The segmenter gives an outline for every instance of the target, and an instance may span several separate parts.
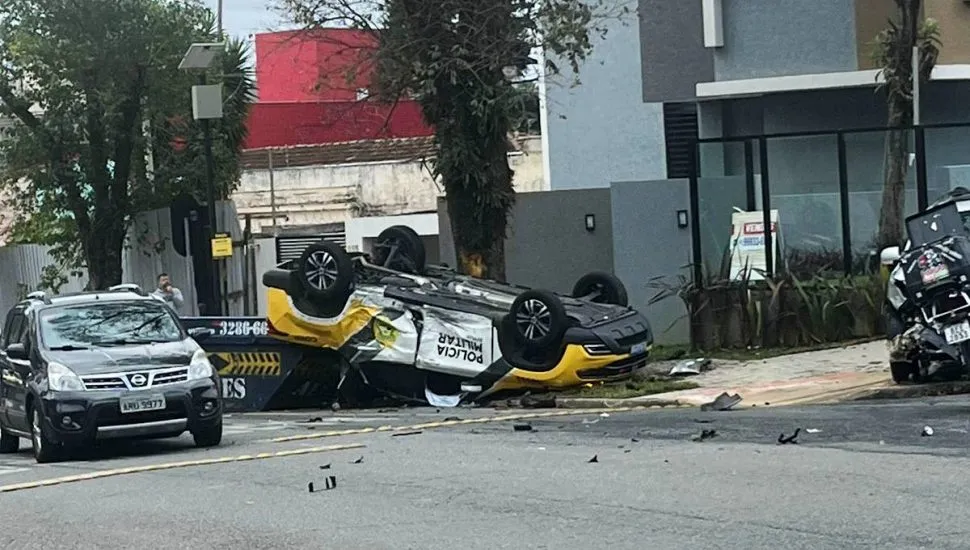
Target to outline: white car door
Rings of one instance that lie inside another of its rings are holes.
[[[459,312],[426,306],[423,310],[424,319],[418,346],[417,358],[415,363],[417,368],[457,376],[461,378],[473,378],[489,367],[493,360],[493,326],[490,318],[470,313]]]

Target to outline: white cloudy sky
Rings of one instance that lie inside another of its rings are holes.
[[[271,9],[272,0],[223,0],[223,20],[225,29],[231,34],[238,37],[247,37],[252,34],[288,27],[285,22],[281,21],[280,16]],[[215,12],[219,0],[204,0]]]

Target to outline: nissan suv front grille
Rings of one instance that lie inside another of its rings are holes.
[[[189,367],[168,368],[120,373],[85,375],[80,377],[86,389],[91,391],[104,390],[115,390],[122,389],[137,390],[161,387],[188,381]]]

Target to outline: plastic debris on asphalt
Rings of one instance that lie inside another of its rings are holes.
[[[351,463],[356,464],[360,464],[363,462],[364,458],[363,456],[360,457]]]
[[[738,394],[730,395],[726,392],[724,392],[713,401],[709,403],[704,404],[700,407],[702,411],[711,411],[709,410],[724,411],[729,410],[741,402],[743,398]]]
[[[673,367],[672,368],[669,373],[670,376],[689,376],[698,375],[702,372],[708,370],[711,360],[708,358],[699,358],[680,362]]]
[[[537,395],[525,394],[520,400],[520,407],[528,409],[557,408],[556,394],[551,393]]]
[[[514,424],[513,426],[513,430],[517,432],[526,431],[532,431],[533,429],[531,425],[529,424]]]
[[[604,412],[599,415],[602,418],[607,418],[611,416],[609,414]]]
[[[928,426],[924,426],[923,430],[921,435],[925,437],[934,435],[934,431],[932,427]]]
[[[594,455],[594,456],[586,462],[590,463],[598,463],[598,455]]]
[[[331,464],[329,463],[318,467],[322,470],[330,469],[331,468]]]
[[[325,479],[325,485],[324,490],[330,490],[335,488],[337,484],[335,476],[331,475]],[[315,492],[315,487],[313,482],[308,482],[308,492],[313,493]]]
[[[418,435],[424,432],[420,431],[410,431],[408,432],[401,432],[392,434],[392,437],[397,437],[414,435]]]
[[[713,429],[704,429],[699,436],[695,436],[692,440],[698,442],[717,437],[717,431]]]
[[[797,438],[802,428],[796,428],[794,432],[791,436],[786,437],[784,433],[780,434],[778,438],[778,444],[797,444]]]
[[[821,430],[820,429],[808,428],[810,429],[806,429],[806,432],[810,434],[813,434],[821,432]]]

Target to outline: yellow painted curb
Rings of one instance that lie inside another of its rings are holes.
[[[363,444],[346,444],[342,445],[335,445],[236,456],[148,465],[99,471],[82,474],[15,484],[0,486],[0,493],[16,491],[109,477],[129,474],[198,466],[266,459],[342,450],[361,448],[366,446]]]
[[[268,441],[277,443],[373,433],[423,430],[455,426],[547,418],[618,412],[628,412],[651,409],[661,407],[658,405],[647,405],[643,406],[634,406],[610,408],[578,409],[557,410],[552,412],[530,413],[447,421],[431,422],[406,426],[383,426],[376,428],[366,428],[330,431],[273,438]],[[690,407],[690,405],[671,405],[666,408],[677,408]]]

